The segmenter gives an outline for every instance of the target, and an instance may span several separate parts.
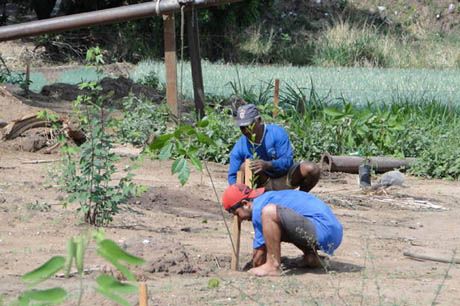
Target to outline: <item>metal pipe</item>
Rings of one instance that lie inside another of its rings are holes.
[[[349,173],[358,174],[359,170],[359,166],[365,161],[365,158],[356,156],[334,156],[326,153],[321,156],[321,167],[323,171],[336,172],[344,172]],[[397,159],[388,157],[369,157],[369,163],[376,174],[377,173],[382,173],[396,169],[402,168],[405,169],[409,168],[416,158]]]
[[[0,41],[4,41],[27,37],[35,36],[48,33],[59,32],[96,25],[115,23],[158,15],[166,14],[180,11],[181,5],[178,0],[158,0],[145,3],[131,5],[108,9],[53,18],[0,27]],[[184,0],[185,5],[192,5],[197,8],[201,8],[243,1],[241,0],[196,0],[189,2]]]

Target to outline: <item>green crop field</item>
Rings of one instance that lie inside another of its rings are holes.
[[[332,100],[343,98],[356,104],[382,102],[390,102],[403,99],[412,101],[434,99],[440,102],[460,104],[460,70],[398,69],[356,68],[330,68],[279,66],[256,66],[221,64],[214,64],[203,61],[203,75],[206,94],[228,96],[234,93],[231,82],[235,83],[239,88],[251,89],[257,91],[267,87],[267,83],[276,78],[281,80],[281,91],[286,88],[286,84],[295,87],[310,89],[312,80],[316,91],[322,97],[328,97]],[[135,69],[132,76],[135,81],[143,78],[152,72],[156,73],[161,82],[165,82],[164,63],[159,61],[143,61]],[[178,64],[178,87],[180,90],[181,76],[183,74],[182,91],[185,96],[192,97],[192,83],[190,65],[187,61],[184,65]]]

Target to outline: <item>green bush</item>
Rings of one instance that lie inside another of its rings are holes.
[[[144,145],[149,139],[150,135],[165,133],[167,128],[167,123],[169,119],[169,109],[166,104],[156,105],[152,101],[141,99],[131,96],[123,100],[123,118],[116,123],[117,135],[118,140],[122,143],[130,143],[134,145]]]

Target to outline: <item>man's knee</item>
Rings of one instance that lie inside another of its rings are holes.
[[[279,220],[277,213],[277,206],[273,204],[267,204],[262,210],[262,220],[270,220],[278,222]]]
[[[307,178],[305,177],[318,178],[319,180],[321,169],[320,171],[320,167],[316,164],[311,162],[302,162],[300,165],[300,170],[302,177]]]

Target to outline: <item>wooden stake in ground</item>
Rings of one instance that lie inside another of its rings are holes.
[[[148,294],[147,285],[144,283],[140,283],[139,286],[139,306],[148,306]]]
[[[164,33],[165,62],[166,70],[166,92],[167,102],[173,114],[178,117],[179,115],[179,110],[177,92],[177,68],[176,45],[175,26],[175,22],[174,13],[172,13],[167,15],[163,15]]]
[[[239,259],[240,245],[241,227],[241,223],[237,215],[233,217],[232,232],[232,237],[233,245],[235,249],[232,253],[231,269],[237,271],[239,268]],[[251,181],[252,177],[252,172],[249,167],[250,160],[248,158],[245,162],[245,169],[244,174],[241,170],[237,172],[237,183],[242,183],[244,182],[247,186],[252,187]]]
[[[280,82],[279,79],[275,79],[274,92],[274,104],[273,115],[274,119],[276,117],[278,113],[279,97],[279,86]]]
[[[235,271],[239,271],[239,261],[240,241],[241,227],[241,223],[239,219],[237,215],[233,216],[232,231],[232,245],[234,248],[234,250],[232,250],[231,269]],[[241,170],[237,172],[237,178],[236,183],[243,183],[244,181],[244,174]]]

